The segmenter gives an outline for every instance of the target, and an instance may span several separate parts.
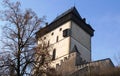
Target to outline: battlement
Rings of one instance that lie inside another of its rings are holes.
[[[65,63],[73,59],[75,60],[76,56],[76,52],[70,54],[68,54],[64,56],[63,57],[61,60],[58,58],[60,61],[61,62],[56,64],[56,68],[60,67],[61,66]],[[56,58],[56,60],[57,60],[57,59]]]
[[[110,68],[115,66],[111,63],[111,60],[107,58],[107,59],[100,60],[91,62],[87,62],[83,64],[77,65],[76,64],[77,52],[73,52],[73,53],[68,54],[70,55],[66,55],[62,58],[64,59],[61,59],[59,64],[56,64],[56,70],[62,74],[63,76],[67,76],[68,74],[72,74],[78,71],[79,71],[79,74],[84,71],[85,72],[89,72],[90,68],[96,70],[94,71],[98,71],[104,67],[108,68],[109,66]]]

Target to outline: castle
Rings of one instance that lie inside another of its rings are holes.
[[[87,66],[87,70],[90,66],[96,66],[101,65],[102,67],[104,62],[104,66],[114,66],[109,58],[101,60],[96,61],[92,61],[91,58],[91,39],[94,35],[94,30],[90,25],[86,23],[86,19],[81,17],[76,8],[74,7],[71,8],[62,14],[55,18],[55,20],[49,24],[48,24],[43,28],[39,30],[36,34],[36,36],[38,40],[38,44],[40,44],[39,38],[41,38],[46,42],[48,46],[52,46],[52,50],[50,51],[50,55],[52,55],[52,62],[51,66],[55,67],[57,70],[61,70],[61,73],[65,76],[74,74],[73,76],[75,76],[75,74],[73,73],[77,72],[78,74],[80,73],[76,71],[78,71],[82,69],[83,71]],[[76,76],[78,76],[77,74]],[[80,72],[81,74],[81,71]]]

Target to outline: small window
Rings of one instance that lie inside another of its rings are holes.
[[[58,42],[59,38],[57,35],[56,42]]]
[[[59,31],[62,31],[62,28],[60,28]]]
[[[52,32],[51,35],[54,35],[54,32]]]
[[[47,37],[44,37],[44,41],[46,38]]]
[[[56,49],[54,49],[53,52],[52,56],[52,60],[55,60],[56,54]]]

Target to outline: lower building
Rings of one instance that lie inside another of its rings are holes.
[[[84,75],[92,76],[89,74],[95,73],[99,74],[100,73],[103,71],[107,71],[106,70],[114,68],[114,64],[112,62],[109,58],[104,59],[90,62],[79,62],[79,65],[77,61],[79,58],[78,57],[78,53],[76,52],[74,52],[70,54],[69,55],[68,57],[64,57],[64,59],[60,61],[62,62],[60,64],[56,64],[56,69],[58,72],[59,73],[63,76],[86,76]]]

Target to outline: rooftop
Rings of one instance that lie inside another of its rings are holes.
[[[51,23],[39,30],[36,34],[36,38],[40,37],[48,33],[56,28],[60,26],[66,22],[70,20],[71,20],[78,24],[78,26],[88,33],[91,37],[92,36],[94,35],[94,30],[90,25],[85,22],[85,18],[82,19],[82,18],[75,7],[73,7],[71,8],[65,12],[55,18]]]

